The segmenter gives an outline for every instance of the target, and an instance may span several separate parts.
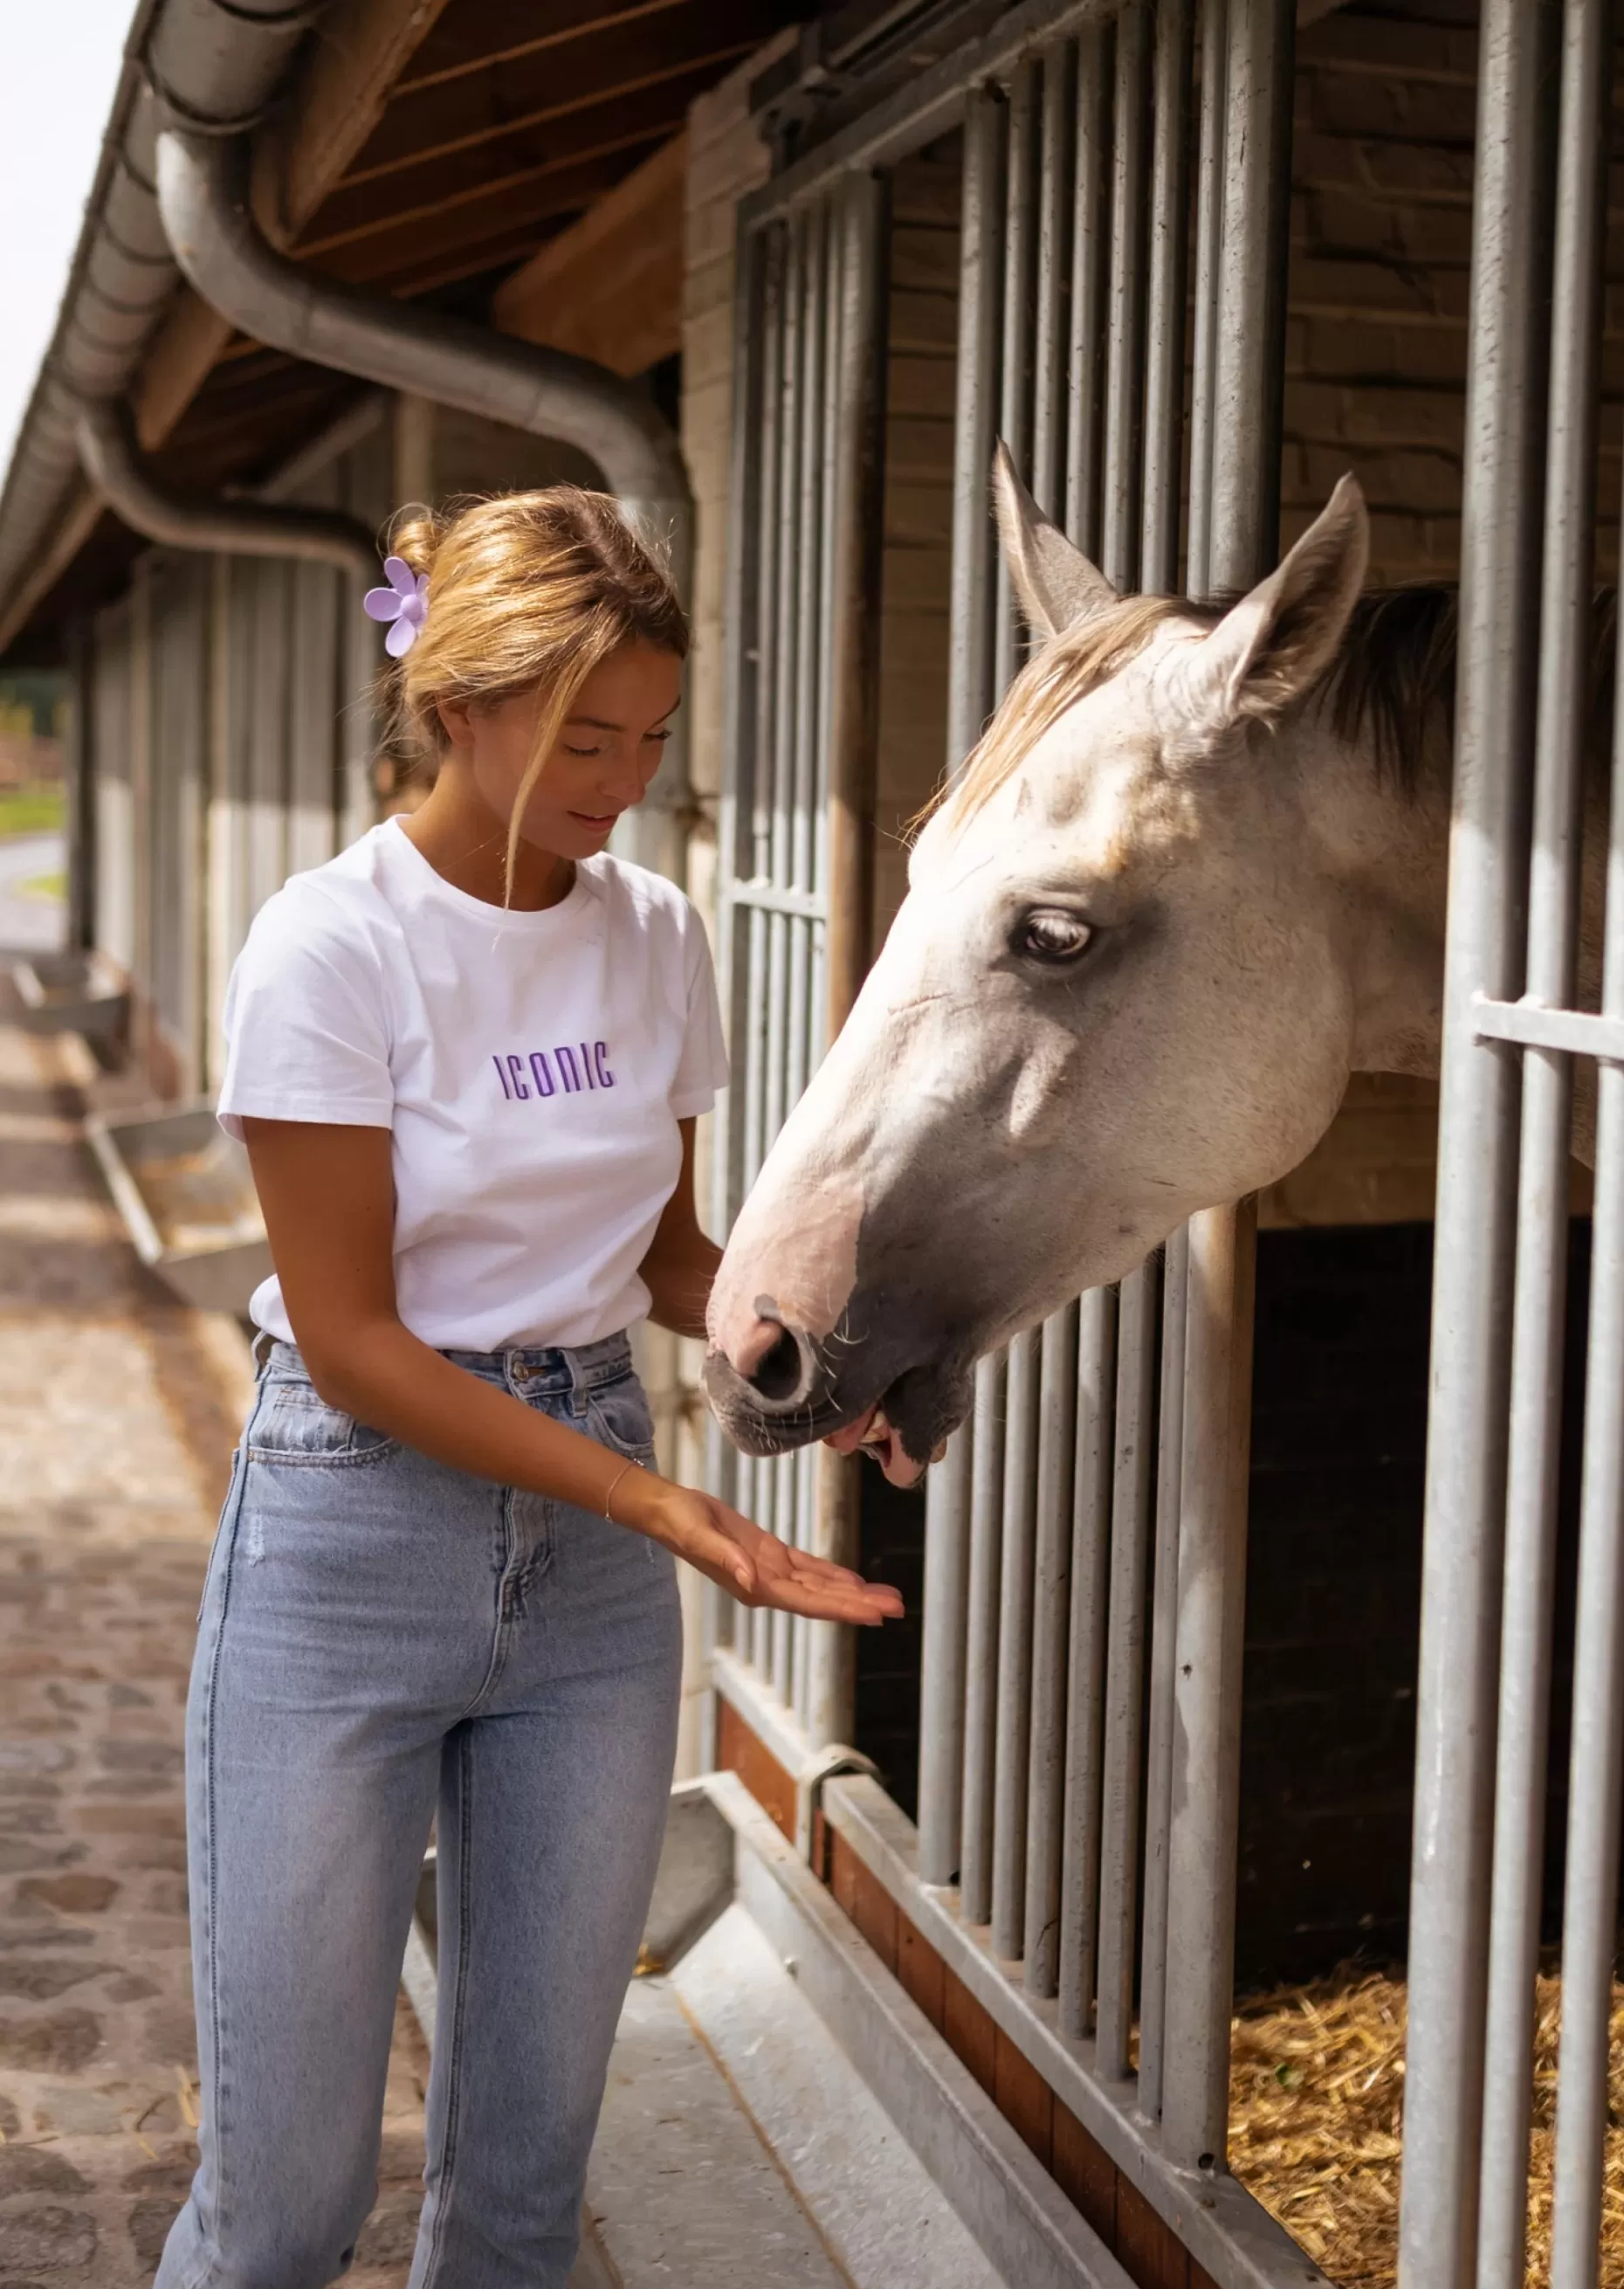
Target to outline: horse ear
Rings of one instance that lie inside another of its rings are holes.
[[[1276,569],[1227,613],[1190,658],[1192,697],[1200,714],[1224,725],[1244,718],[1274,719],[1314,686],[1335,658],[1365,578],[1369,551],[1369,523],[1364,496],[1353,476],[1342,476],[1325,509]]]
[[[993,459],[993,484],[995,512],[1010,575],[1030,625],[1043,637],[1052,637],[1119,602],[1116,591],[1106,578],[1042,513],[1018,475],[1007,444],[1000,439]]]

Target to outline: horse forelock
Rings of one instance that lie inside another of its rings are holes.
[[[1134,594],[1054,638],[1031,656],[1015,679],[993,720],[955,780],[940,790],[918,823],[945,809],[958,825],[970,819],[1008,781],[1037,742],[1064,713],[1118,674],[1145,650],[1158,631],[1175,618],[1205,618],[1199,609],[1176,597]]]

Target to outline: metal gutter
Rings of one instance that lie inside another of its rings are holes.
[[[607,369],[564,352],[525,343],[404,301],[321,276],[271,247],[253,219],[249,193],[250,151],[246,138],[202,134],[166,124],[157,136],[156,176],[161,217],[182,273],[203,299],[252,339],[289,355],[526,432],[568,441],[590,456],[644,533],[666,550],[680,593],[689,593],[693,526],[692,497],[677,438],[650,398]],[[683,833],[690,802],[683,741],[673,739],[643,807],[629,816],[625,853],[681,881]]]
[[[157,181],[162,216],[181,271],[203,299],[251,339],[286,354],[526,431],[568,441],[596,460],[614,492],[657,534],[688,526],[692,497],[676,438],[652,400],[609,370],[564,352],[534,346],[385,295],[325,279],[272,248],[253,219],[248,195],[249,150],[243,140],[206,137],[166,125],[158,138]]]
[[[121,401],[103,401],[84,406],[76,426],[76,447],[85,472],[104,501],[134,530],[156,542],[179,548],[325,562],[371,585],[380,577],[378,550],[363,524],[338,513],[246,500],[203,500],[174,493],[154,475],[139,456],[129,408]]]
[[[79,467],[75,427],[84,399],[121,395],[137,374],[180,277],[158,214],[155,172],[161,89],[169,116],[189,121],[203,133],[247,132],[275,94],[305,35],[324,12],[329,0],[141,0],[126,42],[125,60],[52,340],[22,421],[0,498],[0,642],[7,642],[42,592],[35,575],[47,561],[60,575],[51,542],[71,516],[68,498]]]
[[[86,475],[98,494],[131,529],[160,545],[195,551],[326,563],[346,575],[343,650],[345,754],[342,768],[342,828],[346,840],[363,831],[376,815],[370,773],[375,746],[369,690],[378,661],[378,632],[362,611],[362,593],[379,578],[378,555],[371,536],[362,523],[338,513],[246,500],[202,499],[177,494],[155,477],[139,452],[131,411],[123,401],[104,400],[82,405],[74,427],[76,447]]]

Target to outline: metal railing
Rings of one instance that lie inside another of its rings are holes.
[[[1614,730],[1612,794],[1586,785],[1613,12],[1609,0],[1483,0],[1425,1564],[1400,2276],[1405,2289],[1518,2289],[1525,2275],[1534,1982],[1542,1903],[1574,1058],[1598,1073],[1555,2197],[1554,2289],[1596,2281],[1624,1774],[1624,712]],[[836,784],[857,785],[861,733],[836,734],[838,600],[830,571],[875,510],[871,431],[833,379],[872,337],[831,314],[830,281],[878,279],[885,171],[929,137],[961,129],[949,764],[961,761],[1018,662],[1020,633],[985,514],[993,442],[1002,435],[1041,505],[1125,586],[1237,589],[1272,561],[1276,535],[1294,14],[1289,0],[1012,9],[977,49],[933,68],[776,177],[744,212],[726,941],[736,1038],[743,1046],[716,1205],[735,1208],[840,1005],[817,982],[850,881],[836,882],[818,821]],[[1095,1291],[980,1365],[972,1414],[927,1489],[919,1815],[917,1832],[868,1783],[837,1793],[832,1819],[1036,2067],[1229,2288],[1316,2277],[1290,2241],[1224,2180],[1246,1542],[1253,1231],[1246,1210],[1214,1212],[1115,1291]],[[837,1647],[748,1622],[722,1673],[791,1762],[845,1736],[850,1706]],[[771,1524],[837,1547],[826,1463],[746,1464],[734,1485]],[[1611,805],[1598,1010],[1578,1000],[1582,833]],[[871,234],[855,258],[840,202],[861,182]]]
[[[1039,502],[1124,591],[1242,588],[1271,566],[1276,550],[1294,16],[1290,0],[1209,0],[1200,15],[1199,120],[1192,0],[1015,10],[985,42],[797,162],[741,211],[723,952],[736,1068],[717,1174],[716,1215],[728,1221],[844,1009],[819,977],[854,882],[832,879],[823,821],[832,787],[862,781],[862,709],[834,728],[844,620],[878,621],[877,590],[835,585],[878,513],[872,401],[854,395],[862,356],[879,358],[887,167],[955,123],[962,141],[947,763],[958,767],[1021,660],[1022,636],[988,511],[992,445],[1004,436]],[[1093,1291],[979,1367],[974,1410],[927,1490],[918,1882],[990,1964],[1020,2023],[1061,2040],[1109,2114],[1132,2118],[1135,2173],[1170,2219],[1222,2170],[1231,1999],[1254,1225],[1246,1210],[1206,1214],[1118,1290]],[[850,1735],[849,1681],[834,1633],[758,1615],[720,1624],[720,1690],[807,1759]],[[839,1549],[829,1457],[752,1462],[717,1451],[717,1480],[776,1532]],[[1212,2262],[1230,2284],[1318,2277],[1289,2238],[1229,2188]],[[1187,535],[1182,513],[1186,412],[1193,448]]]
[[[1095,2070],[1108,2081],[1129,2076],[1138,2020],[1137,2112],[1161,2124],[1169,2160],[1210,2172],[1223,2156],[1233,1945],[1253,1224],[1244,1211],[1204,1215],[1115,1293],[1095,1292],[979,1368],[974,1414],[929,1486],[919,1863],[926,1883],[958,1883],[959,1910],[1034,1998],[1056,1999],[1062,2031],[1091,2041]],[[1203,13],[1189,545],[1180,562],[1193,11],[1134,6],[1016,70],[1007,92],[978,91],[967,111],[955,578],[954,757],[964,752],[1018,660],[1012,601],[985,527],[983,473],[995,419],[1046,507],[1126,591],[1244,587],[1271,562],[1276,526],[1292,39],[1290,10],[1237,4]],[[975,218],[1002,211],[1001,233],[976,232]]]
[[[1526,2274],[1535,1982],[1543,1902],[1574,1057],[1596,1060],[1596,1182],[1562,1941],[1562,2004],[1553,2195],[1552,2289],[1591,2289],[1597,2280],[1624,1775],[1624,722],[1615,726],[1609,793],[1588,770],[1591,723],[1601,343],[1614,12],[1604,0],[1484,0],[1465,453],[1456,770],[1449,887],[1399,2268],[1405,2289],[1520,2289]],[[1605,936],[1598,1014],[1576,1009],[1586,840],[1605,833]]]

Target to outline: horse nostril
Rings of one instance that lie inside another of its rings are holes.
[[[784,1327],[746,1378],[752,1387],[765,1400],[779,1404],[795,1402],[801,1399],[809,1382],[809,1364],[795,1334]]]
[[[785,1319],[771,1296],[760,1296],[747,1321],[717,1330],[716,1356],[736,1384],[747,1387],[764,1409],[785,1412],[806,1405],[820,1376],[817,1344],[809,1336]]]

